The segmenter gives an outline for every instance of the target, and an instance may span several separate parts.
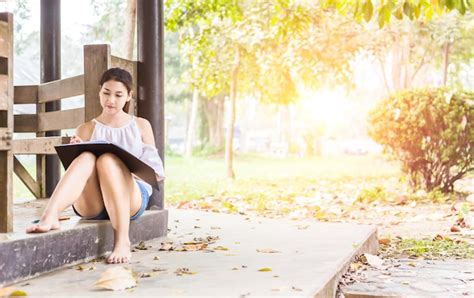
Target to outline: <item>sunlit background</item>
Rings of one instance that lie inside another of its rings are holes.
[[[474,19],[471,15],[464,16],[461,23],[458,12],[452,12],[441,18],[430,27],[422,25],[408,27],[406,21],[393,23],[381,29],[376,23],[362,24],[344,19],[334,21],[332,15],[321,17],[320,21],[329,31],[315,31],[307,38],[308,50],[304,55],[319,55],[321,63],[313,66],[320,72],[316,75],[294,76],[297,96],[288,103],[279,103],[264,101],[250,93],[238,95],[237,114],[234,130],[234,152],[239,156],[250,154],[281,159],[340,156],[366,156],[381,155],[382,147],[369,138],[367,131],[367,113],[382,99],[396,91],[406,88],[443,85],[443,48],[437,39],[425,38],[430,34],[434,35],[451,34],[454,41],[448,68],[448,85],[465,90],[474,90],[474,55],[473,51]],[[206,92],[200,92],[199,97],[201,101],[197,111],[192,111],[193,89],[189,70],[192,66],[179,45],[179,35],[175,32],[165,31],[166,109],[166,145],[171,167],[174,157],[185,154],[187,143],[191,142],[193,155],[222,157],[229,106],[229,94],[207,96]],[[127,1],[111,0],[79,1],[63,0],[61,4],[62,56],[62,78],[83,74],[83,44],[109,43],[115,56],[125,56],[123,28]],[[40,1],[34,0],[0,2],[0,10],[15,12],[15,52],[14,73],[15,85],[39,84],[39,39]],[[83,97],[62,100],[63,109],[75,108],[83,104]],[[26,105],[15,107],[15,113],[30,113],[35,107]],[[396,42],[397,38],[406,44],[409,54],[400,52]],[[320,37],[330,40],[325,48],[317,48]],[[192,113],[197,113],[197,122],[191,126]],[[23,161],[32,163],[34,156],[22,157]],[[339,66],[345,73],[343,78],[336,74]],[[268,89],[277,88],[278,81],[273,87],[270,80]],[[343,68],[336,59],[345,59]],[[297,72],[296,67],[290,70],[291,75]],[[271,68],[263,76],[273,74]],[[251,38],[256,38],[258,29]],[[204,78],[200,84],[207,84]],[[72,134],[71,130],[62,132]],[[26,135],[15,135],[20,138]]]

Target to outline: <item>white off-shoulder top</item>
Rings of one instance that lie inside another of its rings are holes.
[[[94,130],[90,139],[90,141],[102,140],[114,143],[120,146],[147,164],[154,169],[155,173],[161,177],[164,177],[164,170],[162,161],[158,153],[158,150],[153,146],[142,142],[141,135],[134,116],[132,118],[128,123],[121,127],[116,128],[108,126],[94,119],[92,120],[95,124]],[[151,185],[141,180],[140,180],[145,186],[149,195],[151,195],[152,191]]]

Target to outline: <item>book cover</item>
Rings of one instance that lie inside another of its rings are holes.
[[[107,141],[88,141],[80,143],[57,145],[55,149],[65,169],[67,169],[75,158],[84,152],[90,152],[98,157],[104,153],[111,153],[117,156],[128,167],[129,171],[142,179],[156,189],[159,190],[158,184],[154,170],[144,162],[118,145]]]

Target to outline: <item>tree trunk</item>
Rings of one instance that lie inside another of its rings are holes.
[[[198,112],[199,102],[199,93],[197,88],[195,87],[193,91],[192,104],[191,111],[191,115],[189,120],[189,124],[187,132],[185,151],[185,155],[186,157],[190,157],[192,156],[192,152],[194,140],[194,138],[196,131],[197,116]]]
[[[128,0],[127,3],[127,13],[125,27],[125,36],[126,54],[126,58],[130,60],[133,60],[133,56],[135,45],[134,40],[135,40],[136,18],[136,0]]]
[[[225,155],[225,159],[226,177],[234,179],[235,175],[233,168],[233,135],[235,120],[236,107],[237,85],[237,76],[239,71],[240,61],[240,53],[239,49],[236,49],[233,67],[232,69],[231,78],[229,102],[229,116],[227,128],[226,138]]]
[[[224,146],[223,137],[223,110],[224,106],[223,101],[223,96],[219,95],[213,98],[213,99],[206,101],[204,108],[206,119],[207,117],[208,126],[209,144],[216,148],[220,148]]]
[[[451,42],[448,41],[443,47],[443,86],[446,86],[447,82],[448,75],[449,57],[450,52]]]
[[[394,44],[392,50],[392,75],[393,89],[396,91],[400,90],[401,86],[400,77],[401,77],[402,59],[402,57],[401,42],[399,34],[395,38]]]

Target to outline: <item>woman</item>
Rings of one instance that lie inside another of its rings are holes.
[[[107,263],[128,263],[131,257],[129,233],[130,220],[134,220],[141,216],[147,206],[152,190],[151,186],[132,174],[120,159],[108,152],[97,157],[89,152],[84,152],[73,161],[66,171],[56,187],[41,217],[40,222],[27,228],[27,233],[42,233],[59,228],[59,214],[66,208],[72,205],[76,214],[86,219],[97,220],[110,219],[114,234],[114,249],[107,259]],[[70,143],[77,143],[85,141],[103,140],[115,143],[139,158],[154,169],[158,180],[164,179],[163,165],[156,148],[152,128],[149,122],[145,119],[131,116],[127,113],[129,104],[132,97],[132,76],[126,71],[119,68],[113,68],[106,71],[103,75],[100,82],[100,103],[103,109],[101,114],[96,118],[79,126],[76,130],[76,134],[71,139]]]

